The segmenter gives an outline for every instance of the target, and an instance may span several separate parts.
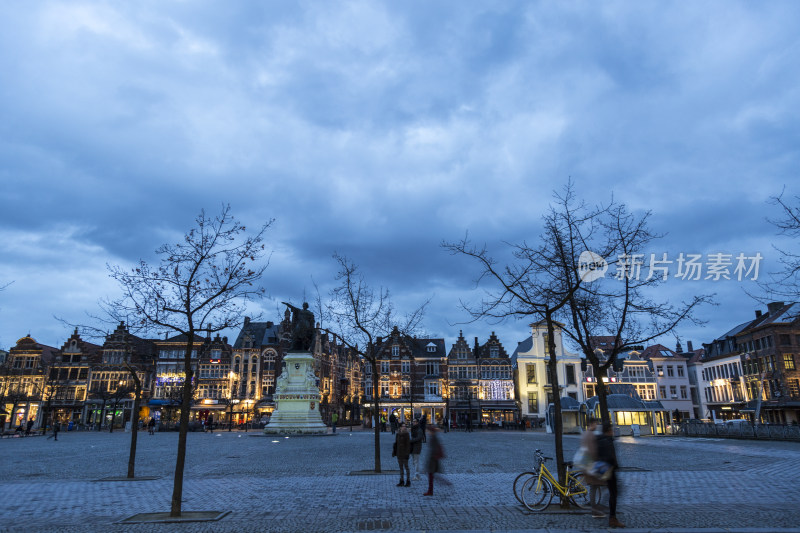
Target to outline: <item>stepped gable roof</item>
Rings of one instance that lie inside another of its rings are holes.
[[[494,331],[492,332],[488,340],[484,344],[479,346],[477,350],[476,357],[480,359],[508,359],[508,354],[504,347],[497,337]],[[492,357],[490,353],[490,348],[494,345],[498,346],[499,352],[497,357]]]

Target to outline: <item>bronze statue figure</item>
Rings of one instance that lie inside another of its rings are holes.
[[[292,341],[290,351],[310,351],[314,334],[314,313],[308,310],[309,306],[307,302],[302,303],[304,308],[300,309],[287,302],[281,302],[292,310]]]

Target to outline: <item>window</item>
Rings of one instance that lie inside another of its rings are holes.
[[[456,353],[457,357],[457,359],[467,359],[467,351],[463,349],[459,349]]]
[[[399,346],[397,345],[393,345],[391,348],[391,353],[392,357],[399,357]]]
[[[439,367],[438,362],[432,361],[430,361],[426,363],[426,375],[433,376],[439,375]]]
[[[494,345],[490,346],[490,357],[494,358],[498,358],[499,356],[499,348],[497,345]]]
[[[667,396],[666,391],[666,387],[664,386],[660,386],[659,388],[660,396],[662,399],[666,399]]]
[[[677,373],[678,377],[684,377],[684,367],[682,366],[678,366],[677,369]]]
[[[660,365],[656,366],[656,371],[658,376],[663,376],[664,374],[663,369],[663,365]]]
[[[677,398],[677,387],[675,386],[670,386],[670,397],[674,399]]]
[[[674,377],[674,367],[671,365],[667,365],[667,376],[670,377]]]
[[[427,394],[430,395],[434,396],[438,396],[440,395],[439,390],[439,382],[435,381],[431,381],[427,383]]]
[[[388,361],[381,361],[381,373],[384,374],[388,374],[390,371],[390,362]]]
[[[529,392],[528,397],[528,412],[532,414],[534,413],[538,413],[539,409],[538,408],[538,401],[537,392]]]
[[[406,374],[411,372],[411,368],[410,361],[406,360],[405,360],[401,362],[401,372]]]
[[[574,365],[569,364],[565,366],[566,372],[566,380],[567,384],[572,385],[576,384],[576,380],[575,369]]]
[[[790,345],[791,345],[791,340],[790,335],[786,334],[780,334],[779,337],[779,344],[783,346]]]
[[[789,393],[792,398],[796,398],[800,397],[800,380],[796,379],[789,379],[788,382]]]
[[[389,395],[389,386],[388,382],[383,382],[380,384],[381,392],[381,396],[384,397],[388,397]]]
[[[783,354],[784,369],[788,370],[795,370],[795,364],[793,354]]]
[[[427,352],[430,353],[435,353],[436,351],[436,344],[432,342],[427,345]]]

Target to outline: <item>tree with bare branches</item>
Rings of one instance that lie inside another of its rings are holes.
[[[243,317],[247,302],[264,296],[264,289],[257,284],[269,263],[263,240],[272,221],[267,222],[249,236],[245,228],[231,213],[230,206],[224,206],[218,216],[208,216],[203,210],[195,220],[195,227],[185,234],[181,243],[161,245],[155,252],[160,256],[159,264],[151,265],[142,260],[132,269],[109,265],[110,274],[119,284],[122,290],[121,298],[104,302],[103,307],[107,315],[116,319],[128,320],[133,329],[160,334],[164,333],[183,334],[187,340],[184,356],[184,376],[177,455],[170,515],[176,517],[181,515],[181,507],[186,446],[193,382],[193,342],[197,331],[216,332],[237,326]]]
[[[566,476],[563,453],[563,428],[557,368],[557,357],[555,341],[555,326],[556,318],[580,287],[580,280],[574,285],[566,284],[562,278],[563,274],[555,258],[571,241],[584,242],[592,237],[599,227],[599,220],[607,211],[607,207],[590,207],[576,200],[570,183],[562,195],[555,194],[555,202],[543,218],[544,229],[540,237],[540,244],[535,246],[525,242],[510,245],[513,259],[510,263],[502,264],[493,257],[485,246],[477,247],[467,237],[457,242],[443,243],[443,247],[455,255],[465,256],[480,265],[476,284],[484,286],[484,296],[478,303],[461,301],[462,307],[474,321],[484,319],[495,321],[533,317],[545,323],[547,330],[548,374],[553,388],[554,424],[554,438],[559,481],[563,483]]]
[[[760,283],[761,287],[773,300],[777,297],[786,298],[790,301],[798,301],[800,297],[800,252],[776,247],[780,255],[780,267],[778,271],[770,273],[768,282]],[[781,217],[768,220],[779,230],[779,234],[795,239],[800,238],[800,195],[796,195],[791,198],[785,198],[785,192],[771,199],[771,203],[777,207]]]
[[[391,301],[388,289],[374,287],[369,285],[355,263],[346,257],[338,254],[333,254],[339,268],[336,278],[338,284],[330,291],[329,300],[326,305],[320,305],[323,317],[332,324],[336,331],[327,330],[336,336],[345,347],[362,357],[370,367],[373,387],[374,467],[376,473],[381,472],[380,444],[380,426],[378,419],[380,407],[379,376],[377,361],[380,339],[389,335],[395,326],[403,334],[412,335],[420,326],[428,301],[403,316],[397,314]]]

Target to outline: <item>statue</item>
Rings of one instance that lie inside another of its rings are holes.
[[[309,306],[307,302],[303,302],[303,309],[300,309],[287,302],[281,302],[292,310],[292,342],[290,351],[308,351],[311,349],[314,333],[314,313],[308,310]]]

